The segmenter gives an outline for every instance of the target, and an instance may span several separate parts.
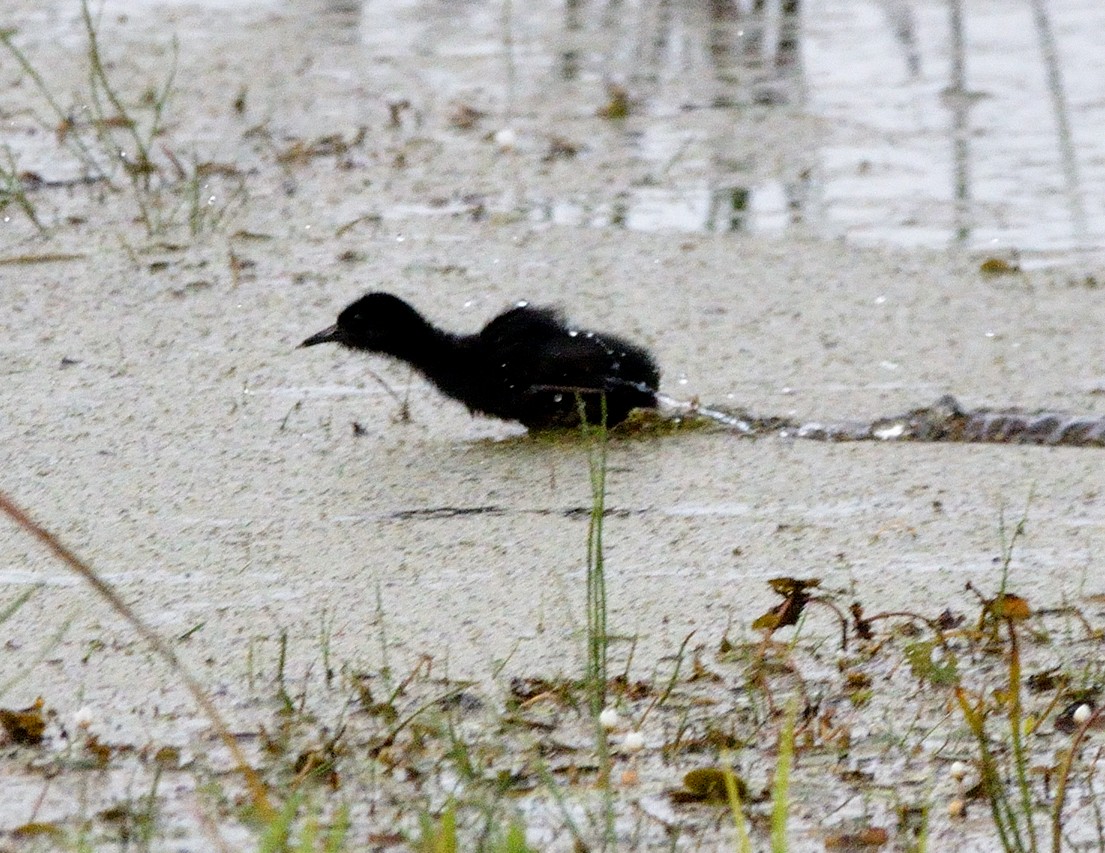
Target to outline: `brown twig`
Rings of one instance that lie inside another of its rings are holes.
[[[254,806],[264,819],[272,819],[276,815],[263,782],[248,762],[245,755],[209,696],[169,645],[135,613],[114,588],[100,577],[90,566],[60,542],[58,538],[36,522],[4,493],[0,491],[0,509],[40,542],[75,573],[80,576],[117,612],[128,622],[145,642],[170,665],[206,716],[233,757],[250,791]]]

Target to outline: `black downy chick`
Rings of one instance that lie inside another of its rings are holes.
[[[649,352],[616,336],[572,329],[557,310],[521,303],[492,319],[480,332],[470,335],[454,334],[435,327],[408,303],[390,293],[370,292],[344,309],[335,324],[304,340],[301,348],[334,341],[348,348],[390,356],[412,365],[444,394],[465,404],[471,412],[519,422],[531,429],[563,428],[579,424],[577,396],[583,400],[587,422],[596,424],[602,421],[602,398],[605,394],[607,426],[622,422],[633,408],[655,408],[660,372]]]

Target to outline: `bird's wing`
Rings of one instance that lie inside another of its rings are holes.
[[[557,377],[564,385],[585,390],[613,390],[626,381],[633,383],[643,382],[653,388],[658,382],[658,372],[648,355],[639,349],[617,338],[594,333],[580,332],[577,337],[551,339],[541,350],[534,366],[534,377]]]
[[[562,334],[565,327],[566,320],[559,310],[549,307],[518,306],[499,315],[490,321],[479,334],[480,341],[487,348],[532,344],[533,340],[540,340]]]
[[[539,390],[556,388],[586,390],[613,390],[626,377],[631,385],[642,382],[653,388],[658,384],[659,372],[649,355],[639,348],[615,336],[569,329],[563,316],[553,308],[519,307],[508,311],[491,321],[480,334],[481,349],[497,357],[497,363],[490,367],[512,387],[521,390]]]

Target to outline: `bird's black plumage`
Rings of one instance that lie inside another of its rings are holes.
[[[334,341],[353,349],[390,356],[412,365],[446,395],[465,404],[471,412],[520,422],[532,430],[579,425],[577,397],[583,400],[587,422],[598,423],[602,420],[602,400],[605,395],[607,425],[622,422],[632,408],[655,407],[660,371],[648,351],[613,335],[572,329],[557,310],[521,303],[491,320],[480,332],[470,335],[454,334],[435,327],[408,303],[389,293],[371,292],[343,309],[335,324],[304,340],[303,347]]]

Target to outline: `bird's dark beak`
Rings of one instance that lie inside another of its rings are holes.
[[[320,331],[304,340],[298,347],[303,348],[329,342],[336,342],[340,343],[344,341],[344,334],[337,324],[335,324]]]

